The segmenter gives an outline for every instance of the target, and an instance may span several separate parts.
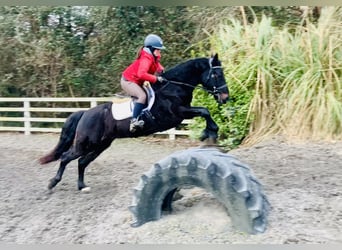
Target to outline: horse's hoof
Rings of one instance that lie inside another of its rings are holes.
[[[91,191],[91,188],[89,187],[85,187],[81,189],[81,192],[83,192],[87,193]]]
[[[202,142],[205,141],[210,141],[215,143],[218,136],[217,137],[217,132],[215,131],[210,131],[206,129],[204,129],[201,134],[200,139]]]
[[[48,190],[52,190],[57,184],[58,183],[54,178],[50,180],[48,186]]]

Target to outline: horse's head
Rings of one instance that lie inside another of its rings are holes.
[[[207,68],[201,75],[201,81],[203,86],[209,93],[213,94],[213,95],[217,101],[217,102],[221,104],[226,103],[229,97],[229,91],[224,75],[220,60],[218,58],[218,54],[213,55],[210,59],[209,57]]]

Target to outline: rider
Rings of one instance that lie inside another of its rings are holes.
[[[121,80],[121,86],[124,91],[128,94],[137,98],[133,110],[133,114],[130,125],[130,131],[133,132],[138,128],[136,127],[141,127],[144,125],[144,121],[137,119],[145,106],[146,100],[146,94],[142,87],[143,83],[147,81],[153,84],[153,83],[166,81],[166,79],[158,75],[162,73],[164,69],[160,62],[161,54],[161,50],[165,49],[162,39],[158,35],[150,34],[146,36],[144,42],[144,46],[139,50],[138,55],[134,62],[127,67],[123,72]]]

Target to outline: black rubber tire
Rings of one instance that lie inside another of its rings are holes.
[[[261,233],[265,231],[267,226],[267,218],[269,210],[269,203],[262,189],[262,185],[256,179],[252,174],[249,167],[230,154],[220,152],[217,148],[192,148],[174,153],[156,163],[149,171],[142,175],[138,185],[134,189],[133,199],[132,204],[129,208],[133,214],[135,221],[132,226],[139,226],[147,222],[160,219],[162,213],[161,208],[171,206],[163,203],[166,196],[169,203],[172,201],[169,194],[173,194],[176,188],[195,186],[200,187],[213,194],[227,209],[232,221],[234,227],[239,230],[252,234]]]

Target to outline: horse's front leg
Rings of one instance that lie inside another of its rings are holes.
[[[205,118],[206,122],[206,128],[202,131],[201,140],[202,141],[206,139],[209,139],[215,143],[217,139],[218,135],[218,132],[219,128],[212,118],[208,109],[203,107],[180,107],[179,109],[180,115],[186,119],[191,119],[195,117],[201,117]]]

